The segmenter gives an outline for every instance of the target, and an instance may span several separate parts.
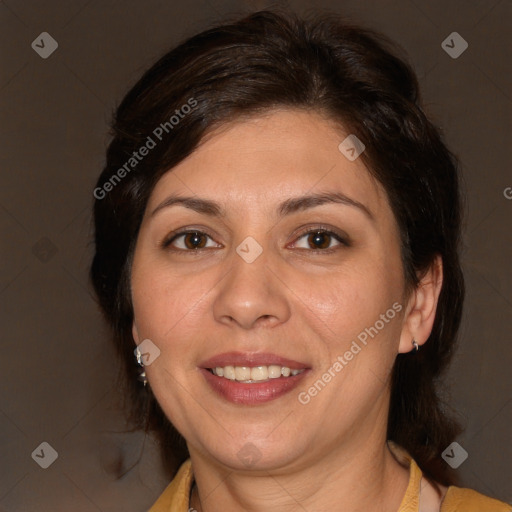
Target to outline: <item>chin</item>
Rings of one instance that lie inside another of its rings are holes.
[[[267,437],[248,436],[247,431],[237,436],[233,435],[223,440],[222,445],[217,444],[211,449],[207,449],[209,456],[234,471],[274,471],[295,464],[303,453],[307,453],[307,447],[302,445],[304,437],[300,441],[294,442],[292,436],[283,436],[276,440],[271,440]]]

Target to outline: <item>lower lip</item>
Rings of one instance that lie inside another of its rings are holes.
[[[214,375],[208,369],[200,368],[201,372],[212,389],[224,398],[233,403],[248,405],[257,405],[277,399],[296,388],[300,382],[308,372],[307,368],[301,373],[294,376],[278,378],[259,383],[242,383]]]

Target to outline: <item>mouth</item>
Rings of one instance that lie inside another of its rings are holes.
[[[200,369],[210,387],[222,398],[232,403],[248,405],[256,405],[277,399],[290,392],[311,369],[307,364],[278,356],[273,354],[232,352],[216,356],[200,364]]]

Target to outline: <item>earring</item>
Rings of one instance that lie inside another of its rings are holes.
[[[145,388],[145,385],[146,387],[148,381],[146,375],[146,373],[144,369],[142,369],[138,376],[138,380],[142,382]],[[137,348],[135,353],[136,357],[136,361],[140,367],[144,368],[144,366],[142,358],[142,354],[138,347]]]
[[[412,342],[412,346],[413,344],[414,348],[413,352],[416,353],[418,352],[420,348],[418,343],[413,338]]]

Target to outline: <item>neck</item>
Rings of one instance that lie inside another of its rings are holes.
[[[362,510],[375,510],[397,512],[406,490],[409,478],[409,470],[398,463],[384,440],[377,445],[371,443],[355,445],[351,451],[334,451],[314,464],[310,464],[294,472],[274,471],[261,471],[256,474],[249,475],[229,470],[210,463],[192,450],[191,457],[197,486],[193,491],[190,506],[198,512],[214,512],[222,510],[244,510],[250,512],[283,512],[301,510],[339,510],[342,502],[344,512],[354,512]]]

